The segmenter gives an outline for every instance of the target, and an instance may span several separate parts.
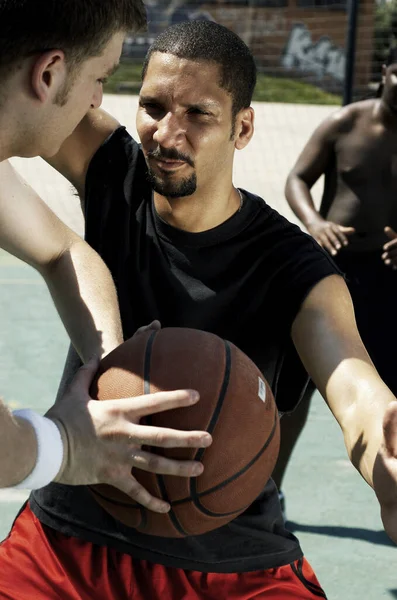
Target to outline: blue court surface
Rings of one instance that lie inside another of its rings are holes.
[[[300,539],[307,557],[313,566],[330,599],[339,600],[372,600],[397,598],[397,551],[383,531],[375,498],[372,492],[350,464],[345,453],[341,434],[337,425],[321,397],[317,395],[314,399],[309,422],[295,453],[287,475],[285,489],[290,527]],[[1,329],[0,341],[1,347],[0,391],[2,395],[12,407],[31,407],[42,413],[53,403],[62,368],[68,342],[44,282],[32,269],[3,252],[0,252],[0,281],[2,292],[0,297]],[[5,537],[20,506],[28,495],[22,491],[1,490],[0,495],[0,537]]]

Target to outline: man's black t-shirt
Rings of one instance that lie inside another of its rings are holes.
[[[290,373],[293,360],[289,359],[288,381],[280,377],[285,356],[291,357],[290,329],[302,302],[312,287],[325,277],[338,272],[331,260],[312,239],[282,217],[258,197],[243,191],[244,202],[240,210],[222,224],[208,231],[192,233],[176,229],[160,219],[155,210],[151,190],[146,178],[146,166],[140,147],[123,128],[118,128],[98,151],[90,164],[86,184],[86,239],[100,253],[112,272],[118,291],[125,338],[131,336],[139,327],[159,318],[163,327],[172,326],[190,327],[212,332],[231,341],[240,348],[258,365],[272,388],[280,411],[292,410],[297,401],[297,379],[303,373],[297,368],[295,377]],[[140,533],[119,523],[102,510],[85,487],[72,487],[54,484],[33,493],[30,500],[33,511],[43,523],[68,535],[79,537],[98,544],[111,546],[132,556],[169,566],[208,572],[240,572],[282,566],[302,557],[298,540],[284,528],[275,484],[270,480],[262,493],[249,509],[229,524],[206,534],[182,539],[161,538]]]

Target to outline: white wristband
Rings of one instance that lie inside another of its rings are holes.
[[[34,429],[36,434],[38,448],[36,465],[31,473],[21,482],[13,487],[16,489],[39,489],[50,483],[57,475],[62,465],[64,449],[61,434],[56,424],[49,419],[40,415],[29,409],[13,410],[13,416],[25,419],[30,422]]]

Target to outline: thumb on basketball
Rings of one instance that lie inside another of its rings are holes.
[[[146,332],[146,331],[151,330],[156,331],[161,329],[161,325],[160,321],[156,320],[154,320],[149,324],[138,328],[134,335],[135,335]]]
[[[72,382],[72,387],[83,387],[88,391],[90,385],[97,371],[99,366],[100,360],[97,356],[93,356],[87,363],[80,367],[75,376]]]

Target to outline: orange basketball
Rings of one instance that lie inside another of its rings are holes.
[[[137,469],[133,470],[134,477],[153,495],[162,498],[171,504],[170,513],[160,514],[148,510],[120,491],[108,485],[95,485],[90,488],[99,504],[114,517],[126,525],[148,534],[169,537],[181,537],[201,534],[224,525],[244,511],[260,493],[271,475],[277,458],[279,445],[279,424],[278,413],[271,390],[256,365],[233,344],[207,332],[184,328],[165,328],[157,331],[148,330],[128,340],[102,360],[97,376],[91,386],[92,397],[101,400],[134,396],[160,391],[186,388],[199,390],[200,399],[195,405],[162,412],[140,421],[147,424],[185,430],[205,430],[212,434],[213,444],[207,448],[148,449],[170,458],[198,460],[204,464],[204,471],[200,476],[191,478],[154,474]]]

